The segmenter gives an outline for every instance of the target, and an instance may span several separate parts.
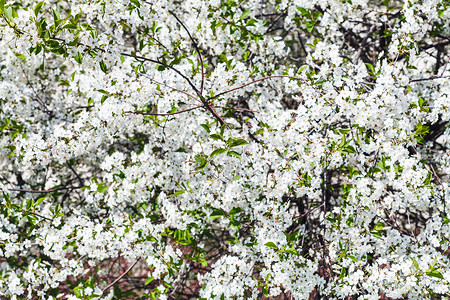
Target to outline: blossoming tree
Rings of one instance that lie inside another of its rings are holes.
[[[339,0],[185,0],[64,0],[58,1],[0,0],[0,186],[0,296],[15,299],[259,299],[420,299],[450,296],[449,238],[450,106],[450,2],[446,0],[397,1]]]

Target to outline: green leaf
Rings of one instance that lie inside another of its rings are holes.
[[[34,202],[33,199],[27,199],[26,209],[29,210],[31,210],[33,207]]]
[[[199,155],[195,155],[194,159],[200,164],[197,167],[197,169],[201,169],[205,167],[208,163],[204,157]]]
[[[212,219],[217,219],[222,217],[226,215],[225,214],[223,210],[219,209],[218,209],[214,211],[213,211],[210,216],[209,218]]]
[[[46,196],[41,196],[41,197],[37,199],[35,205],[36,207],[46,199]]]
[[[379,232],[375,231],[371,231],[370,233],[374,236],[381,239],[382,237],[382,236]]]
[[[267,289],[267,287],[263,287],[263,294],[265,297],[269,297],[268,287]]]
[[[130,0],[130,2],[132,2],[136,7],[140,8],[140,2],[137,0]]]
[[[229,213],[230,216],[234,216],[234,215],[243,211],[243,209],[239,207],[234,207],[236,208],[231,209]]]
[[[4,10],[4,13],[5,17],[9,20],[12,18],[13,12],[12,8],[13,7],[9,6]]]
[[[356,151],[354,147],[350,145],[346,147],[342,150],[345,152],[350,153],[356,153]]]
[[[243,55],[243,60],[246,61],[247,61],[249,56],[250,56],[250,51],[246,51]]]
[[[235,147],[248,144],[248,142],[243,139],[230,139],[228,142],[229,146],[231,147]]]
[[[382,231],[384,228],[384,224],[380,222],[379,222],[374,226],[373,230],[378,231]]]
[[[265,247],[266,246],[270,248],[277,249],[279,248],[272,242],[269,242],[265,243]]]
[[[75,57],[75,61],[80,64],[82,63],[82,54],[81,56],[80,52],[77,52],[77,53]]]
[[[217,155],[219,155],[226,152],[228,150],[221,148],[217,148],[219,149],[215,149],[210,155],[211,159],[212,158]]]
[[[351,132],[351,128],[341,128],[340,130],[339,128],[339,132],[343,134],[347,134]]]
[[[432,270],[427,272],[426,271],[426,275],[430,276],[431,277],[439,278],[440,279],[444,279],[443,275],[438,271],[436,270]]]
[[[420,108],[421,107],[422,108],[426,103],[427,102],[423,99],[425,98],[420,97],[419,98],[418,103]]]
[[[249,10],[245,11],[244,10],[243,14],[242,14],[240,19],[243,20],[244,19],[251,14],[251,11]]]
[[[304,8],[302,7],[297,7],[297,11],[298,9],[300,13],[304,16],[308,15],[308,11]]]
[[[174,194],[171,195],[174,197],[185,193],[187,191],[181,190],[176,191]]]
[[[359,261],[356,259],[357,258],[351,255],[348,255],[348,259],[349,257],[353,262],[357,263]]]
[[[57,11],[53,9],[52,11],[53,13],[54,22],[56,23],[60,23],[58,22],[61,18],[60,15]]]
[[[298,251],[294,248],[292,247],[290,247],[286,249],[285,252],[295,255],[299,255]]]
[[[5,4],[5,0],[0,0],[0,14],[3,14],[5,10],[4,9]]]
[[[65,80],[61,80],[59,84],[57,85],[60,86],[70,86],[70,85],[69,81]]]
[[[109,187],[105,186],[105,183],[100,183],[97,187],[97,192],[102,193],[104,193],[107,189]]]
[[[373,76],[377,75],[376,74],[374,66],[370,63],[366,63],[366,67],[367,66],[369,70],[369,74]]]
[[[379,162],[377,164],[381,169],[389,171],[387,170],[390,170],[390,165],[389,167],[386,163],[386,157],[383,156]]]
[[[26,61],[26,56],[22,54],[18,53],[14,53],[16,57],[17,57],[23,61]]]
[[[420,135],[424,135],[428,133],[429,131],[429,127],[424,125],[419,122],[420,123],[417,123],[416,127],[415,134]]]
[[[338,280],[342,280],[346,275],[347,274],[347,270],[346,268],[342,268],[341,271],[340,275],[338,279]]]
[[[254,19],[249,19],[248,21],[247,19],[246,26],[256,26],[254,25],[258,22]]]
[[[154,279],[154,277],[152,276],[150,277],[148,277],[145,282],[144,284],[147,285],[151,283]]]
[[[235,157],[240,159],[241,157],[242,156],[238,153],[234,151],[230,151],[232,150],[228,151],[227,155],[231,157]]]
[[[431,172],[428,172],[428,174],[425,180],[424,181],[424,185],[429,185],[431,181],[433,176]]]
[[[414,267],[415,265],[416,270],[419,270],[420,268],[418,262],[413,258],[410,259],[412,260]]]
[[[36,17],[37,17],[41,9],[45,2],[46,1],[42,1],[38,3],[35,7],[34,12]]]
[[[418,144],[424,145],[425,144],[425,140],[421,137],[420,136],[416,136],[415,138]]]
[[[109,95],[109,92],[105,91],[107,90],[102,89],[99,89],[95,90],[105,95]]]
[[[302,65],[297,72],[299,74],[304,70],[310,66],[308,65]]]
[[[202,126],[209,134],[210,132],[210,128],[209,124],[200,124],[200,126]]]
[[[211,134],[210,137],[215,140],[222,140],[222,139],[221,135],[217,134]]]
[[[240,222],[236,220],[232,220],[231,222],[230,220],[230,224],[229,222],[231,228],[236,229],[234,230],[239,231],[241,227],[241,223]]]
[[[107,72],[107,68],[105,63],[102,59],[99,64],[100,64],[100,66],[101,70],[105,73]]]
[[[202,258],[199,259],[200,264],[204,267],[207,267],[208,263],[207,263],[206,259]]]
[[[71,29],[76,30],[78,29],[78,26],[74,24],[66,24],[63,28],[67,29]],[[75,46],[77,44],[75,43],[71,43],[70,47],[71,46]]]

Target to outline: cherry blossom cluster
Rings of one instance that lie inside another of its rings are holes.
[[[377,0],[193,0],[179,1],[157,0],[0,0],[0,297],[14,299],[348,299],[434,299],[450,297],[450,3],[446,0]]]

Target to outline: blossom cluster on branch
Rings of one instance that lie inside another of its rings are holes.
[[[172,1],[164,0],[0,0],[0,297],[15,299],[376,299],[434,299],[450,297],[450,189],[450,2],[446,0],[199,0]]]

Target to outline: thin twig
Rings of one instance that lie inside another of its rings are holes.
[[[151,81],[157,84],[159,84],[171,89],[178,92],[182,93],[195,100],[201,102],[199,99],[191,94],[184,91],[168,85],[164,83],[158,81],[152,78],[146,74],[141,73],[139,74],[147,78]]]
[[[121,275],[110,284],[102,290],[104,292],[110,288],[121,279],[128,273],[130,272],[133,267],[137,264],[140,259],[140,257],[138,257],[134,263]]]
[[[374,25],[372,25],[367,34],[363,39],[359,46],[359,49],[355,55],[353,61],[354,59],[354,64],[358,64],[357,63],[362,53],[363,48],[366,46],[368,38],[369,38],[376,29],[376,26]]]
[[[240,111],[246,111],[250,112],[259,113],[259,111],[252,110],[244,108],[226,107],[228,106],[214,106],[212,107],[217,108],[230,109]]]
[[[309,214],[315,210],[320,208],[325,205],[324,204],[324,203],[323,203],[319,205],[310,209],[301,215],[297,216],[294,220],[295,220],[299,219]]]
[[[22,209],[23,212],[27,213],[32,214],[43,219],[47,221],[53,221],[52,219],[41,215],[37,213]]]
[[[167,116],[174,115],[194,110],[205,106],[203,105],[200,105],[186,109],[170,113],[156,113],[137,111],[127,111],[123,113],[132,114],[146,115],[161,116]],[[244,108],[239,108],[220,106],[213,106],[211,107],[217,108],[230,109],[242,111],[246,111],[258,113],[258,111],[248,109]]]
[[[447,214],[446,209],[446,201],[445,188],[440,178],[437,174],[432,164],[430,163],[429,165],[434,177],[438,181],[441,186],[443,195],[443,200],[444,212],[444,216],[448,215]]]
[[[177,20],[187,33],[190,39],[194,45],[195,49],[198,54],[201,66],[201,74],[202,76],[200,90],[200,94],[204,93],[203,92],[204,80],[205,79],[204,75],[204,71],[203,60],[200,51],[196,42],[193,38],[189,31],[181,20],[176,16],[174,12],[169,10],[169,13]]]
[[[443,69],[440,76],[442,77],[444,74],[447,68],[448,64],[450,60],[450,54]]]
[[[186,112],[191,111],[204,106],[205,105],[200,105],[198,106],[197,106],[182,110],[171,113],[155,113],[136,111],[135,112],[129,111],[124,112],[126,113],[143,115],[147,115],[162,116],[174,115]]]
[[[211,106],[208,101],[204,98],[200,92],[196,87],[190,80],[190,79],[175,68],[157,60],[150,59],[140,56],[130,54],[126,53],[121,53],[121,55],[132,57],[136,59],[140,59],[146,61],[152,62],[161,65],[174,71],[182,77],[194,90],[199,97],[205,108],[212,113],[214,117],[218,120],[221,125],[225,125],[225,122],[217,113]]]
[[[272,76],[268,76],[261,78],[257,79],[243,85],[237,87],[220,93],[214,96],[207,98],[208,101],[212,101],[211,100],[231,92],[242,88],[255,83],[261,81],[272,78],[287,78],[294,79],[300,81],[304,80],[304,79],[293,76],[287,75],[270,75]]]
[[[187,76],[183,74],[177,69],[160,61],[133,54],[122,52],[121,55],[134,58],[138,60],[141,60],[151,62],[160,65],[164,66],[164,67],[172,70],[182,77],[194,90],[198,95],[200,93],[196,87]],[[105,52],[105,50],[101,49],[99,49],[103,52]]]
[[[432,174],[435,179],[436,180],[437,180],[441,187],[443,195],[444,215],[445,217],[446,215],[446,201],[445,196],[446,198],[445,192],[445,188],[440,178],[437,174],[432,164],[428,164],[428,165]],[[413,146],[412,148],[417,155],[419,155],[417,149]]]
[[[70,190],[74,189],[78,189],[82,187],[80,186],[78,187],[62,187],[53,189],[45,190],[34,190],[15,188],[11,188],[7,190],[10,191],[25,192],[32,193],[49,193],[61,190],[66,190],[70,189]]]
[[[59,0],[56,0],[52,2],[49,6],[42,14],[43,15],[44,15],[51,9],[53,5],[57,4]]]
[[[449,78],[450,76],[433,76],[426,78],[410,79],[409,83],[410,82],[414,82],[427,81],[439,79]]]

